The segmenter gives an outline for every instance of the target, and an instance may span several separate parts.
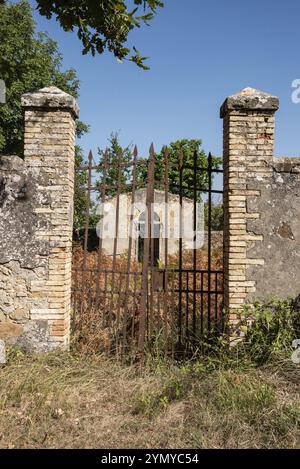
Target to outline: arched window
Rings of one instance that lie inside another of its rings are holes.
[[[152,230],[152,239],[150,239],[149,263],[151,263],[151,250],[153,247],[153,262],[154,266],[158,265],[160,253],[160,219],[157,213],[155,212],[153,213]],[[147,214],[145,210],[140,216],[138,223],[138,261],[141,262],[143,261],[144,249],[144,240],[147,233],[146,225],[147,221]]]

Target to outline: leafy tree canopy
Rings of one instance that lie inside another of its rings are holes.
[[[164,175],[165,169],[164,162],[166,153],[168,160],[168,170],[169,192],[179,195],[180,190],[180,167],[182,167],[182,195],[192,199],[194,196],[194,189],[195,185],[199,189],[204,189],[208,187],[208,173],[200,169],[208,168],[208,157],[202,147],[202,141],[195,139],[182,139],[171,143],[162,149],[160,153],[155,154],[155,176],[156,186],[164,187]],[[212,157],[212,168],[218,168],[221,163],[221,159],[217,157]],[[147,177],[147,171],[143,167],[141,176],[145,181]],[[197,193],[199,200],[201,199],[201,194],[199,190]],[[212,178],[213,181],[213,173]]]
[[[165,176],[165,160],[167,155],[168,165],[168,172],[169,192],[178,195],[180,183],[180,164],[184,168],[182,172],[182,196],[194,199],[194,183],[196,182],[197,189],[208,189],[208,173],[200,169],[208,168],[208,158],[203,149],[201,140],[193,140],[183,139],[169,144],[159,153],[155,154],[155,189],[164,190]],[[105,199],[116,196],[118,185],[121,194],[131,192],[133,176],[133,163],[134,158],[132,144],[122,148],[118,133],[114,132],[109,138],[107,148],[103,150],[98,147],[99,166],[93,180],[94,185],[98,187],[97,195],[91,198],[89,227],[94,227],[99,218],[94,214],[98,203],[104,195]],[[212,200],[211,215],[211,226],[213,230],[221,230],[223,225],[223,205],[221,200]],[[139,158],[136,168],[136,189],[147,188],[147,159]],[[207,194],[203,191],[197,190],[197,199],[204,202],[205,218],[206,227],[208,222],[208,213]],[[81,183],[87,184],[87,165],[84,165],[84,169],[78,172],[82,179]],[[212,157],[212,168],[217,169],[222,163],[221,158]],[[84,227],[84,215],[79,221],[78,227]],[[214,177],[213,172],[211,178],[213,183]],[[84,205],[81,213],[84,214]]]
[[[59,52],[57,43],[44,33],[35,33],[35,26],[30,5],[27,1],[22,0],[14,4],[7,4],[1,1],[0,8],[0,76],[6,83],[6,103],[0,105],[0,152],[10,154],[22,154],[23,138],[23,115],[21,105],[21,97],[23,93],[35,91],[46,86],[54,85],[77,98],[79,89],[79,82],[74,69],[61,71],[62,57]],[[89,129],[84,123],[79,122],[77,128],[78,137]]]
[[[105,175],[105,183],[108,187],[105,192],[106,196],[112,196],[116,195],[118,186],[120,186],[122,193],[127,192],[130,190],[127,186],[130,181],[131,172],[131,168],[130,164],[133,159],[132,146],[122,147],[119,141],[119,136],[117,132],[113,132],[108,140],[109,144],[105,150],[98,148],[98,153],[101,163],[106,166]],[[102,175],[100,179],[97,183],[101,192],[101,183],[103,183],[104,173],[104,167],[98,172]]]
[[[23,93],[35,91],[46,86],[54,85],[77,98],[79,90],[79,83],[75,70],[61,71],[62,57],[59,52],[57,43],[49,38],[47,34],[35,32],[35,26],[30,5],[27,1],[22,0],[14,4],[8,4],[0,0],[0,78],[4,80],[6,85],[6,104],[0,104],[0,153],[23,155],[23,114],[21,106],[21,97]],[[76,173],[75,183],[74,212],[74,226],[82,226],[86,196],[82,188],[84,177]],[[82,164],[84,157],[80,147],[76,145],[75,163],[77,168]],[[77,120],[77,138],[88,131],[88,126],[84,123]]]
[[[159,8],[163,7],[162,1],[158,0],[72,0],[37,0],[37,6],[39,13],[49,19],[54,15],[62,27],[66,31],[77,31],[77,36],[81,40],[83,47],[83,54],[91,53],[92,55],[101,54],[106,50],[112,53],[119,61],[128,60],[134,62],[136,65],[144,69],[149,69],[144,63],[147,58],[141,56],[138,50],[134,47],[130,50],[126,45],[130,31],[136,28],[140,28],[142,24],[148,25],[153,18]]]

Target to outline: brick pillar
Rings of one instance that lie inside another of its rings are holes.
[[[74,98],[55,87],[48,87],[22,96],[22,105],[25,111],[25,131],[24,150],[25,162],[28,172],[37,182],[38,198],[33,210],[36,215],[35,237],[44,245],[44,251],[34,255],[44,258],[46,267],[39,278],[31,281],[30,296],[31,305],[30,314],[30,320],[34,322],[42,322],[47,328],[47,342],[43,348],[50,349],[59,346],[67,349],[69,344],[70,326],[71,266],[74,178],[75,119],[78,115],[79,110]]]
[[[251,270],[254,266],[258,268],[264,264],[264,259],[255,257],[253,246],[263,241],[262,235],[251,228],[251,223],[260,217],[260,213],[251,210],[251,201],[256,200],[254,206],[258,206],[260,195],[257,184],[269,176],[270,172],[269,164],[273,157],[275,114],[279,107],[278,98],[251,88],[247,88],[241,92],[226,99],[221,109],[221,117],[224,123],[224,224],[224,268],[225,272],[224,287],[224,297],[225,307],[229,315],[229,322],[232,329],[237,322],[237,313],[245,303],[249,303],[251,297],[255,297],[256,283],[253,275],[251,278]]]

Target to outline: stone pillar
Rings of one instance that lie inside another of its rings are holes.
[[[55,87],[48,87],[22,96],[22,105],[25,111],[25,128],[24,151],[26,170],[32,180],[36,181],[34,206],[35,222],[34,232],[35,240],[44,247],[37,252],[33,252],[33,256],[43,262],[44,268],[30,284],[30,305],[29,318],[31,322],[42,324],[47,332],[42,340],[47,341],[38,348],[51,349],[58,346],[67,349],[69,344],[70,326],[71,270],[73,212],[75,123],[79,110],[74,98]]]
[[[251,209],[252,201],[257,201],[253,206],[257,207],[261,192],[258,188],[257,182],[261,182],[270,175],[270,163],[273,158],[275,114],[279,107],[278,98],[251,88],[247,88],[241,92],[226,99],[221,109],[221,117],[224,121],[224,274],[224,296],[225,308],[229,314],[229,322],[232,327],[237,323],[237,313],[245,303],[249,303],[250,297],[255,297],[256,285],[255,278],[249,274],[253,267],[259,268],[264,265],[264,259],[253,255],[253,247],[258,243],[262,243],[264,237],[253,229],[253,222],[260,218],[261,214]]]

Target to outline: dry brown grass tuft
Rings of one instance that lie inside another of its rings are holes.
[[[218,369],[208,372],[201,363],[187,364],[178,367],[169,363],[160,363],[156,370],[122,366],[104,357],[89,357],[54,353],[38,358],[27,357],[14,352],[6,366],[0,370],[0,448],[226,448],[297,448],[300,443],[300,412],[299,381],[295,382],[295,367],[292,371],[293,379],[289,380],[289,370],[284,373],[272,368],[259,370],[247,369]]]

